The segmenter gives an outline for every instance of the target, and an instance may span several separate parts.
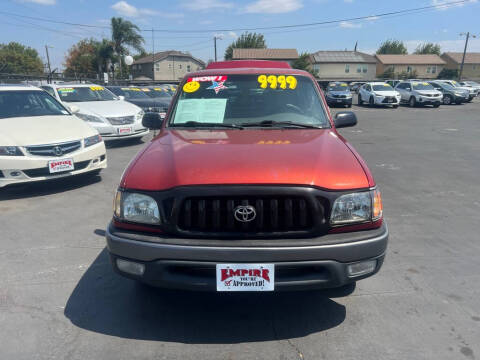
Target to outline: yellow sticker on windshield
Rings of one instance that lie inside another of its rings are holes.
[[[387,84],[383,84],[384,87],[389,87],[391,85]]]
[[[164,89],[158,88],[154,88],[155,91],[161,91]]]
[[[183,87],[183,91],[187,93],[192,93],[197,91],[200,87],[200,83],[196,81],[192,81],[185,83]]]
[[[268,87],[272,89],[295,89],[297,85],[297,81],[295,77],[290,75],[289,76],[279,75],[280,76],[274,75],[259,75],[257,79],[258,83],[259,83],[261,88],[265,89]]]
[[[347,84],[342,83],[341,86],[343,87],[347,87]]]
[[[93,91],[103,91],[104,89],[104,87],[100,86],[90,86],[90,89]]]
[[[73,92],[76,90],[73,88],[58,88],[58,92],[65,92],[65,93],[69,92]]]
[[[423,81],[422,85],[426,86],[430,85],[428,83],[424,82]]]
[[[146,88],[142,88],[141,90],[145,92],[150,92],[150,89]]]

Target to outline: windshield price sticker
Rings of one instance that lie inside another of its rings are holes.
[[[105,89],[101,86],[90,86],[90,89],[93,91],[102,91]]]
[[[297,80],[294,76],[288,75],[290,76],[278,75],[280,76],[274,75],[259,75],[257,79],[258,83],[259,83],[261,88],[266,89],[268,86],[272,89],[295,89],[297,85]]]
[[[340,85],[343,87],[347,87],[347,84],[343,83]]]
[[[145,92],[150,92],[150,89],[146,88],[142,88],[144,89],[140,89]]]
[[[58,88],[58,92],[69,93],[73,92],[76,90],[73,88]]]
[[[214,76],[205,76],[189,78],[188,77],[187,82],[215,82],[223,82],[227,81],[227,76],[216,75]]]

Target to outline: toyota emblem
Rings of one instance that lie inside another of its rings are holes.
[[[56,156],[60,156],[63,155],[63,151],[61,147],[59,146],[55,146],[54,148],[53,146],[53,151]]]
[[[249,205],[239,205],[241,206],[237,206],[234,210],[234,216],[237,221],[246,223],[247,222],[253,221],[256,217],[256,211],[254,207]]]

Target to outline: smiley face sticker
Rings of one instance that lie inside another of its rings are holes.
[[[185,83],[183,87],[183,91],[187,93],[192,93],[197,91],[200,87],[200,83],[196,81],[192,81]]]

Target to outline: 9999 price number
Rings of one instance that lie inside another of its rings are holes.
[[[280,76],[274,75],[259,75],[257,79],[258,83],[259,83],[261,88],[266,89],[268,86],[272,89],[295,89],[297,86],[297,80],[294,76],[288,75],[290,76],[278,75]]]

